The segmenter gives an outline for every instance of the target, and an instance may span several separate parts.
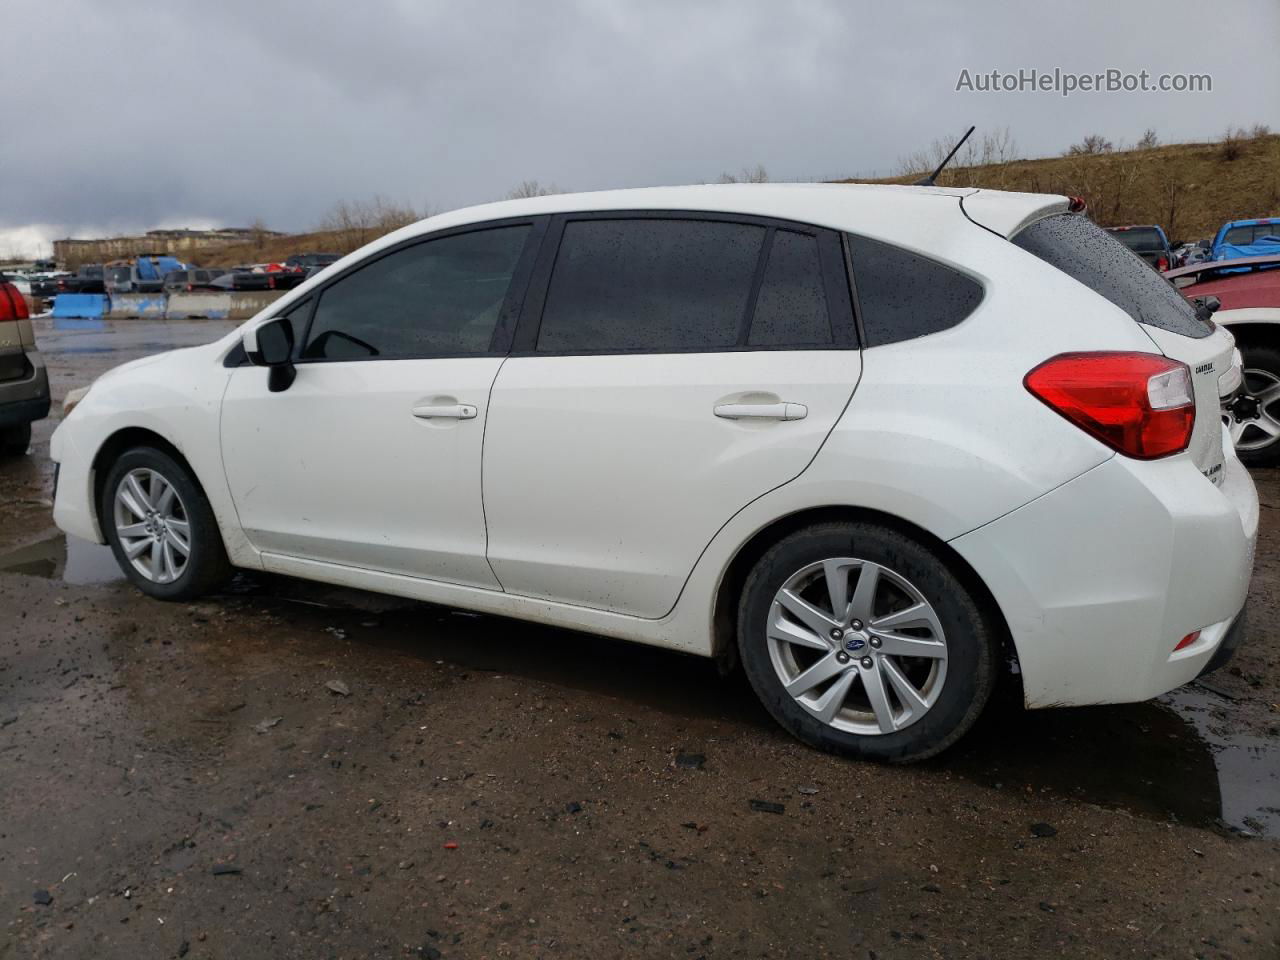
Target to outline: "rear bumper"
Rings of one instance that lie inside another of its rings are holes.
[[[0,428],[18,426],[47,417],[51,404],[47,372],[43,359],[37,351],[29,350],[26,355],[32,367],[31,375],[22,379],[0,382]]]
[[[1018,655],[1028,707],[1124,702],[1148,699],[1186,683],[1210,668],[1220,649],[1233,649],[1243,631],[1242,612],[1251,575],[1258,522],[1258,501],[1251,477],[1234,454],[1228,454],[1220,487],[1212,484],[1186,456],[1145,463],[1117,456],[1008,515],[951,542],[983,578],[1006,617]],[[1179,640],[1199,629],[1200,637],[1183,650],[1173,651]]]

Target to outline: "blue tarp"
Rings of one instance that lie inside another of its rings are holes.
[[[1272,256],[1280,253],[1280,235],[1269,235],[1262,237],[1256,238],[1253,243],[1245,245],[1237,245],[1224,243],[1219,246],[1216,252],[1215,260],[1228,260],[1260,256]]]
[[[102,294],[64,294],[55,296],[52,314],[54,318],[101,318],[107,310],[107,297]]]
[[[165,274],[171,271],[186,269],[186,265],[182,261],[170,256],[159,256],[152,258],[137,258],[136,265],[138,278],[145,281],[162,279]]]

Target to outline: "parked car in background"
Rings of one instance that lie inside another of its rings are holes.
[[[1206,239],[1181,244],[1173,250],[1173,256],[1174,266],[1183,266],[1192,265],[1210,259],[1210,253],[1213,241]]]
[[[179,270],[173,270],[165,274],[162,283],[162,288],[166,293],[199,291],[221,289],[211,285],[212,281],[227,272],[220,268],[186,268]]]
[[[1280,218],[1262,218],[1230,221],[1224,224],[1219,230],[1213,241],[1210,259],[1217,261],[1269,255],[1280,251]]]
[[[185,601],[217,587],[235,566],[264,569],[740,661],[763,704],[789,732],[818,747],[881,760],[919,760],[953,744],[981,714],[1005,657],[1016,657],[1024,699],[1031,708],[1150,699],[1221,665],[1240,640],[1260,509],[1251,477],[1222,435],[1219,394],[1236,351],[1232,335],[1202,318],[1169,284],[1058,196],[886,186],[752,184],[617,191],[512,201],[449,212],[378,240],[222,340],[119,367],[93,385],[53,434],[52,457],[60,466],[53,518],[66,533],[108,543],[129,579],[151,597]]]
[[[305,253],[290,256],[285,262],[288,267],[308,273],[317,269],[326,267],[340,259],[342,255],[329,253]]]
[[[106,293],[157,293],[163,291],[163,277],[170,272],[183,269],[187,266],[175,257],[159,254],[154,254],[121,261],[114,261],[106,266],[105,275]]]
[[[1215,296],[1219,303],[1212,319],[1232,331],[1242,356],[1243,382],[1240,392],[1226,403],[1223,418],[1243,462],[1255,466],[1280,466],[1280,250],[1269,256],[1210,261],[1170,271],[1166,275],[1183,295],[1194,302]]]
[[[1115,238],[1156,269],[1162,271],[1169,269],[1173,264],[1173,257],[1168,240],[1162,228],[1157,225],[1134,225],[1104,228]]]
[[[0,277],[0,455],[19,455],[25,453],[31,442],[31,423],[47,416],[50,408],[50,392],[45,364],[37,348],[26,301],[14,285]]]
[[[54,298],[60,291],[60,282],[64,277],[71,276],[67,272],[54,272],[32,276],[30,282],[31,296],[46,299]]]
[[[250,269],[234,268],[208,281],[208,289],[222,291],[264,291],[272,289],[271,279],[268,274],[255,272]]]
[[[74,274],[64,274],[58,278],[58,284],[57,293],[79,293],[88,294],[105,292],[104,277],[104,268],[101,264],[82,265]]]

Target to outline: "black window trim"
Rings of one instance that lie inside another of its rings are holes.
[[[310,306],[303,335],[294,347],[294,362],[299,365],[364,362],[385,362],[401,360],[502,357],[507,356],[527,289],[529,277],[548,225],[549,216],[541,215],[475,222],[415,236],[390,246],[352,264],[308,292]],[[349,358],[302,358],[302,350],[310,337],[316,311],[324,292],[355,272],[388,256],[419,245],[448,237],[517,226],[529,226],[530,230],[512,276],[488,350],[483,352],[428,352],[422,354]]]
[[[847,261],[843,251],[840,231],[804,222],[729,212],[678,209],[614,209],[558,213],[552,216],[529,281],[509,355],[513,357],[612,356],[831,350],[857,350],[861,341],[852,298]],[[763,227],[767,231],[752,279],[752,287],[739,329],[738,343],[731,346],[711,346],[581,350],[540,350],[536,349],[552,273],[567,224],[576,220],[689,220],[743,224]],[[828,344],[749,345],[745,342],[750,330],[774,232],[779,229],[816,237],[833,341]]]

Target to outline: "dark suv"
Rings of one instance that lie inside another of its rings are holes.
[[[1159,225],[1132,225],[1106,228],[1107,232],[1156,269],[1162,271],[1170,269],[1173,264],[1173,257],[1167,237]]]
[[[45,364],[37,349],[26,300],[16,287],[0,274],[0,455],[20,455],[26,452],[31,440],[31,422],[47,417],[50,407],[50,392]]]

